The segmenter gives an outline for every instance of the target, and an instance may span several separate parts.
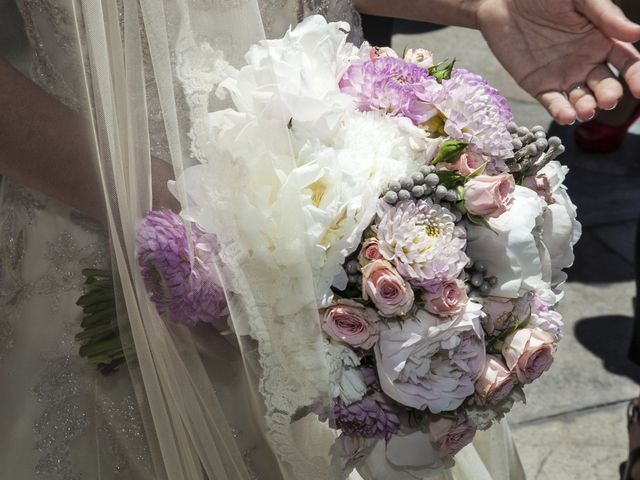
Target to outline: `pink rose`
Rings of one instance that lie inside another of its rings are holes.
[[[333,339],[347,344],[353,347],[365,349],[366,350],[372,348],[377,341],[379,336],[379,332],[377,326],[377,314],[372,309],[366,308],[354,301],[348,300],[338,300],[324,310],[322,317],[322,329]]]
[[[486,316],[482,321],[483,326],[487,334],[492,335],[497,332],[505,330],[511,322],[514,309],[514,302],[510,299],[495,297],[488,297],[483,303],[483,310],[486,314]]]
[[[420,48],[415,49],[409,49],[405,52],[404,59],[406,62],[414,64],[422,68],[427,69],[434,65],[432,52],[428,50]]]
[[[555,202],[552,196],[551,187],[548,178],[543,174],[537,174],[539,175],[525,177],[522,183],[523,186],[532,190],[537,193],[539,197],[543,199],[549,206]]]
[[[375,260],[379,260],[383,259],[383,257],[379,250],[379,243],[378,239],[374,237],[371,237],[366,239],[363,243],[359,254],[358,259],[361,265],[365,265],[370,262]]]
[[[487,356],[484,370],[475,385],[476,393],[483,403],[499,403],[507,397],[518,383],[516,374],[508,369],[499,359],[493,356]]]
[[[441,162],[436,165],[440,169],[444,169],[458,172],[463,175],[468,175],[472,173],[482,166],[485,163],[483,159],[474,155],[467,153],[463,153],[457,161],[452,163],[445,162]]]
[[[502,351],[504,357],[508,368],[515,372],[520,382],[524,384],[530,383],[536,379],[544,372],[549,369],[554,359],[556,348],[553,335],[538,329],[532,329],[526,328],[517,331],[506,339]]]
[[[464,206],[469,213],[480,216],[493,218],[498,217],[508,210],[513,200],[513,193],[515,189],[515,181],[512,175],[504,173],[496,176],[480,175],[468,181],[465,186],[464,193]]]
[[[475,436],[476,430],[476,426],[464,415],[460,415],[454,419],[445,417],[435,416],[431,416],[427,430],[429,437],[436,445],[442,457],[454,455],[471,442]]]
[[[450,316],[461,311],[465,306],[468,301],[468,297],[465,290],[464,282],[460,280],[451,280],[440,284],[435,292],[431,293],[427,291],[422,295],[425,305],[425,309],[431,313],[442,316]]]
[[[362,267],[362,283],[363,299],[372,301],[378,309],[380,314],[384,316],[401,316],[407,314],[411,309],[414,303],[414,294],[410,285],[393,267],[390,263],[384,260],[376,260]]]

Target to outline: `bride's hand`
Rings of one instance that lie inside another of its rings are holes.
[[[569,124],[577,120],[590,120],[598,109],[612,109],[623,95],[623,88],[606,64],[611,65],[619,70],[634,96],[640,97],[640,55],[630,42],[640,41],[640,27],[627,19],[619,8],[610,0],[482,0],[477,11],[477,23],[495,55],[520,85],[541,102],[559,123]]]

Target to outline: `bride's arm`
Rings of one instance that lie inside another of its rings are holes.
[[[82,116],[68,108],[49,95],[16,70],[0,57],[0,174],[13,178],[23,184],[59,200],[97,219],[104,218],[103,197],[91,159],[92,151],[87,121]],[[154,160],[152,165],[154,177],[154,199],[158,201],[159,206],[172,207],[171,197],[166,190],[166,183],[173,175],[171,166],[160,160]]]
[[[587,120],[595,115],[597,108],[612,109],[622,96],[622,86],[609,69],[609,63],[622,72],[624,79],[634,95],[640,98],[640,54],[629,42],[640,41],[640,27],[627,19],[622,11],[610,0],[392,0],[356,0],[356,8],[363,13],[477,28],[482,32],[495,55],[520,85],[543,104],[559,123],[572,123],[576,119]]]
[[[406,19],[460,27],[477,28],[477,9],[482,0],[392,0],[355,0],[356,8],[359,12],[372,15]]]

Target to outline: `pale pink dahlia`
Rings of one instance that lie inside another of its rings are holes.
[[[441,282],[457,278],[469,260],[465,253],[466,239],[464,230],[455,227],[455,216],[446,208],[427,199],[416,202],[410,201],[399,202],[395,205],[390,205],[383,201],[379,202],[377,222],[377,234],[379,242],[379,250],[383,257],[394,264],[401,275],[413,283],[430,290]]]
[[[360,111],[378,110],[394,116],[399,115],[407,117],[417,124],[424,123],[437,114],[437,110],[434,106],[436,99],[442,92],[442,86],[424,69],[398,58],[384,57],[349,66],[339,83],[341,91],[354,97],[357,102],[357,106]]]
[[[173,322],[181,324],[192,325],[199,323],[210,323],[219,316],[226,307],[226,301],[222,289],[217,283],[214,275],[209,268],[196,254],[201,251],[207,257],[211,252],[211,238],[194,228],[193,234],[195,257],[191,257],[185,226],[177,215],[170,211],[150,211],[143,220],[136,237],[138,261],[146,287],[159,313],[168,315]]]
[[[511,157],[513,153],[512,141],[511,136],[507,130],[506,125],[513,120],[513,115],[506,100],[496,89],[492,87],[481,77],[464,69],[454,69],[450,79],[443,82],[445,94],[437,105],[446,118],[444,129],[447,135],[452,138],[470,143],[469,151],[484,155],[491,160],[495,170],[504,171],[504,159]]]

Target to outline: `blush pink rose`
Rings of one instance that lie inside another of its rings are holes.
[[[440,284],[436,291],[432,293],[427,291],[421,296],[425,303],[424,308],[431,313],[442,316],[450,316],[463,310],[468,301],[468,297],[465,290],[464,282],[456,279],[444,282]]]
[[[384,260],[376,260],[362,267],[362,286],[363,298],[373,302],[381,315],[389,317],[406,315],[412,309],[414,302],[414,294],[410,285],[394,268],[390,263]]]
[[[515,188],[515,181],[512,175],[504,173],[496,176],[480,175],[468,181],[465,186],[464,193],[464,206],[469,213],[479,216],[493,218],[498,217],[508,210],[513,201],[513,195]]]
[[[379,260],[384,259],[379,249],[379,243],[378,239],[374,237],[371,237],[366,239],[363,243],[359,254],[358,259],[361,265],[365,265],[370,262],[375,260]]]
[[[487,356],[485,366],[483,372],[476,382],[475,387],[477,395],[483,403],[491,404],[492,403],[498,403],[505,399],[511,392],[518,382],[516,374],[508,369],[499,359],[493,356]]]
[[[537,193],[539,197],[543,199],[548,205],[555,203],[553,198],[550,184],[548,178],[542,174],[537,174],[539,175],[525,177],[522,183],[523,186],[532,190]]]
[[[443,457],[454,455],[471,442],[475,436],[476,430],[476,426],[464,415],[460,415],[456,418],[450,418],[438,416],[431,416],[427,431],[430,438],[436,445],[440,455]]]
[[[543,373],[548,370],[553,362],[556,350],[556,346],[553,335],[538,329],[532,329],[526,328],[517,331],[506,339],[502,351],[503,356],[509,369],[515,372],[520,382],[524,384],[530,383],[536,379]]]
[[[322,329],[326,333],[333,339],[347,344],[353,347],[360,348],[366,350],[372,348],[379,338],[379,333],[377,325],[378,317],[373,309],[366,308],[360,304],[354,301],[343,299],[335,302],[326,309],[324,311],[322,315]]]
[[[514,302],[510,299],[495,297],[488,297],[483,303],[483,310],[486,315],[483,319],[482,323],[486,333],[490,335],[504,330],[510,325],[514,309]]]
[[[482,158],[476,156],[468,153],[463,153],[457,161],[452,163],[445,162],[441,162],[436,165],[440,169],[444,169],[458,172],[463,175],[468,175],[472,173],[482,166],[485,163]]]

